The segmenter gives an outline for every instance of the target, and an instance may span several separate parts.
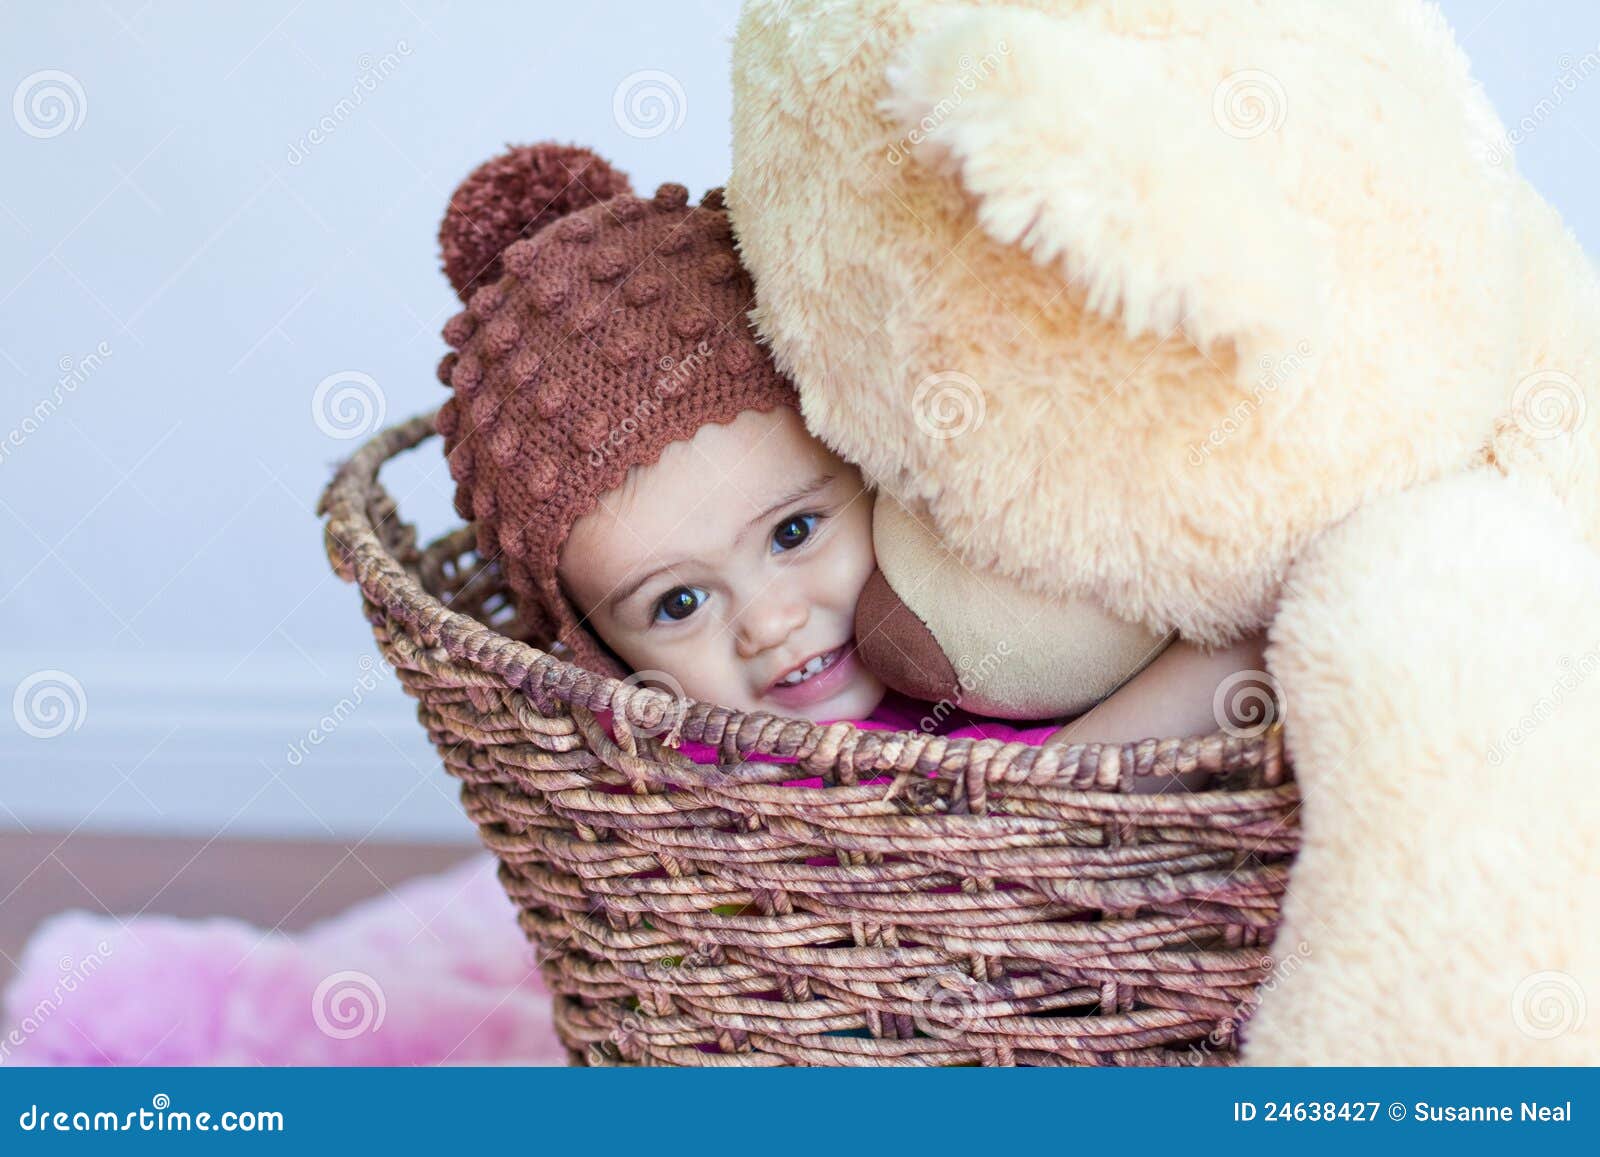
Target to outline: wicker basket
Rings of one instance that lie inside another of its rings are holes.
[[[470,526],[421,548],[376,478],[383,463],[433,434],[431,414],[382,432],[344,464],[322,497],[329,557],[339,576],[358,584],[378,645],[409,693],[489,850],[555,996],[555,1023],[574,1063],[696,1065],[1227,1064],[1272,960],[1267,954],[1298,838],[1297,800],[1276,726],[1260,735],[1047,747],[828,726],[680,700],[660,689],[602,677],[497,632],[511,612],[496,563],[478,558]],[[1211,787],[1193,793],[1131,794],[1135,778],[1209,770]],[[699,766],[672,749],[678,737],[714,744],[726,763]],[[754,752],[795,756],[795,765],[740,761]],[[784,786],[803,775],[822,777],[822,787]],[[593,712],[613,711],[614,740]]]

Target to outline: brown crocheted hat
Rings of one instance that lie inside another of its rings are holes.
[[[753,283],[738,261],[719,188],[692,207],[684,186],[664,183],[648,201],[630,194],[626,177],[585,149],[542,143],[516,149],[478,168],[456,191],[440,232],[445,272],[468,308],[447,321],[442,336],[455,349],[439,362],[439,378],[454,390],[437,415],[461,516],[476,521],[479,555],[501,560],[517,610],[505,633],[547,649],[563,643],[583,667],[620,678],[627,669],[585,624],[556,579],[560,550],[572,525],[636,466],[654,462],[668,444],[689,438],[706,423],[726,423],[748,410],[800,405],[795,391],[758,344],[746,315],[754,301]]]

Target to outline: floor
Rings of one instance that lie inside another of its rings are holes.
[[[32,930],[48,915],[70,907],[123,916],[143,912],[190,916],[221,915],[237,917],[261,926],[296,930],[414,876],[437,872],[477,852],[471,845],[342,843],[333,842],[116,836],[38,833],[0,833],[0,988],[13,976],[21,950]]]

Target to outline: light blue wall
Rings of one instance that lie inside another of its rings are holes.
[[[50,413],[0,460],[0,690],[7,701],[29,674],[60,669],[84,688],[75,728],[48,740],[25,735],[0,708],[0,825],[97,827],[341,835],[470,835],[404,697],[387,681],[324,743],[297,764],[288,751],[360,685],[373,645],[353,590],[330,575],[311,508],[332,464],[356,443],[329,436],[313,418],[313,391],[327,376],[354,370],[375,382],[391,421],[438,404],[439,327],[456,304],[436,266],[436,226],[454,183],[507,142],[553,137],[590,144],[632,173],[639,188],[679,179],[696,194],[725,178],[728,162],[728,47],[734,0],[679,3],[260,5],[110,3],[15,4],[0,13],[0,96],[13,97],[12,116],[0,116],[0,442],[57,391],[63,365],[87,368]],[[1600,244],[1600,5],[1455,0],[1444,5],[1508,125],[1530,118],[1519,163],[1595,252]],[[404,509],[432,532],[450,523],[448,476],[433,454],[393,475]],[[613,98],[626,78],[665,97],[664,124],[617,117]],[[74,128],[52,120],[47,69],[70,75]]]

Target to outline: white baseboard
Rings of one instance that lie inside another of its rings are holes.
[[[137,657],[104,653],[0,655],[0,828],[309,838],[474,841],[474,829],[459,808],[456,782],[445,773],[415,714],[415,703],[371,651],[361,655],[266,654],[247,658],[196,653]]]

